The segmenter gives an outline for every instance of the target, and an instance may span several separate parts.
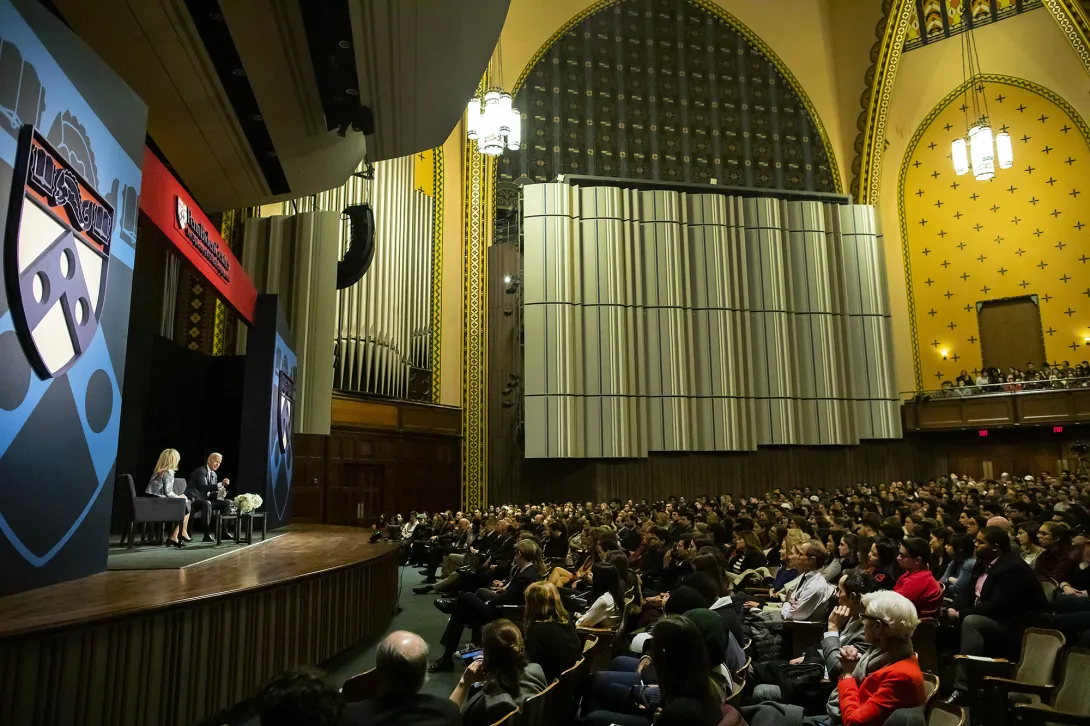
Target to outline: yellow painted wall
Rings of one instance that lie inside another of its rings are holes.
[[[464,149],[462,127],[460,122],[443,145],[444,166],[443,201],[443,256],[441,345],[440,404],[462,406],[461,374],[462,358],[462,281],[464,261],[463,196],[462,174]]]
[[[959,41],[953,38],[906,54],[902,58],[890,106],[886,135],[887,144],[882,172],[880,212],[883,226],[892,315],[898,386],[899,391],[911,391],[916,389],[906,273],[902,252],[902,241],[899,226],[898,175],[912,138],[920,125],[938,104],[962,82]],[[1049,13],[1042,8],[984,27],[975,33],[983,69],[986,73],[1013,76],[1041,85],[1067,101],[1082,118],[1090,118],[1090,96],[1087,92],[1087,74]],[[1013,213],[993,235],[1001,232],[1006,239],[999,246],[1007,245],[1009,240],[1038,239],[1031,234],[1035,228],[1051,224],[1049,213],[1060,204],[1058,198],[1052,206],[1038,203],[1032,216],[1019,215],[1024,220],[1017,225],[1010,224]],[[962,270],[976,276],[971,278],[981,299],[1004,296],[993,293],[995,289],[1008,289],[1011,273],[1000,273],[998,269],[1017,269],[1000,260],[994,269]],[[954,322],[959,327],[945,332],[964,334],[956,349],[948,349],[960,356],[963,347],[968,348],[964,359],[979,365],[979,349],[974,353],[968,340],[971,335],[978,337],[974,321],[963,318],[946,320],[944,324]],[[1019,138],[1026,133],[1033,137],[1045,131],[1035,117],[1030,119],[1014,112],[1021,117],[1009,122],[1011,133]],[[1012,197],[1006,190],[1010,183],[1000,185],[1006,173],[1011,178],[1020,172],[1001,172],[997,183],[982,185],[989,190],[989,195],[1002,207],[1011,203],[1001,197]],[[934,366],[934,347],[926,346],[931,358],[920,358],[924,385],[931,385],[936,381],[935,374],[944,369]],[[929,299],[920,288],[938,288],[937,284],[926,286],[927,274],[919,274],[913,266],[912,273],[914,292],[922,299]],[[932,248],[949,258],[956,250],[957,240],[948,235]],[[995,221],[986,219],[992,215],[990,202],[982,211],[962,212],[975,215],[974,223],[997,225]],[[1081,274],[1085,291],[1088,274],[1078,261],[1068,274],[1076,278],[1065,284],[1068,288],[1075,285]],[[1020,151],[1021,143],[1016,141],[1016,162],[1030,161],[1041,151]],[[1082,311],[1073,305],[1078,315],[1090,314],[1090,298],[1082,296]],[[1082,204],[1086,196],[1075,198],[1064,196],[1065,204],[1073,206],[1077,202],[1084,208],[1090,205]],[[981,248],[974,257],[982,253],[993,258],[977,264],[992,264],[998,260]],[[1052,285],[1057,288],[1065,286],[1058,278],[1064,273],[1058,272]],[[1037,293],[1057,295],[1055,290],[1038,289]],[[1071,244],[1071,240],[1056,238],[1051,244],[1061,241]],[[1047,199],[1061,196],[1055,189]],[[1059,332],[1051,336],[1058,347]],[[1087,178],[1088,170],[1085,166],[1081,172],[1083,178]],[[940,209],[954,213],[949,204]],[[1074,352],[1067,348],[1067,357],[1074,358]],[[956,364],[971,369],[973,365],[965,366],[960,359]],[[947,149],[942,156],[948,152],[950,138],[945,138]],[[1007,113],[993,107],[992,113]],[[979,292],[988,284],[989,293]],[[1057,268],[1051,266],[1043,269],[1050,272]],[[1033,102],[1040,106],[1043,102],[1038,98]],[[961,303],[962,307],[970,300],[966,297]],[[937,336],[933,335],[926,342],[933,342]],[[1034,242],[1033,250],[1042,246]],[[1042,303],[1043,309],[1053,302]],[[910,245],[916,240],[910,234]],[[1071,247],[1064,249],[1065,258]],[[929,309],[923,308],[924,318]],[[1072,190],[1068,186],[1063,195]],[[1049,346],[1050,357],[1054,348]],[[931,197],[933,204],[938,197]],[[1020,170],[1026,167],[1015,165]]]
[[[1013,138],[1015,165],[985,182],[976,182],[971,175],[955,176],[949,159],[951,141],[965,132],[964,96],[953,96],[917,133],[901,170],[901,231],[909,266],[909,321],[919,365],[916,383],[932,389],[945,380],[953,380],[961,369],[974,370],[982,366],[976,302],[1028,295],[1038,295],[1046,353],[1050,361],[1084,357],[1084,341],[1090,333],[1090,300],[1086,296],[1090,255],[1090,150],[1086,141],[1090,133],[1080,116],[1047,91],[1016,79],[998,80],[983,83],[994,128],[1008,127]]]

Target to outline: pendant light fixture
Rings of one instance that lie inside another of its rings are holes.
[[[493,77],[493,59],[490,59],[486,74],[485,92],[482,97],[475,95],[467,105],[467,138],[477,142],[478,151],[482,154],[490,156],[500,156],[505,149],[518,150],[521,146],[521,116],[518,110],[514,108],[512,96],[504,90],[502,83],[502,54],[498,41],[494,56],[497,74]]]
[[[1013,165],[1013,149],[1009,133],[1003,128],[995,135],[990,124],[984,81],[981,76],[979,55],[975,39],[971,0],[957,0],[963,4],[962,12],[967,31],[961,35],[964,90],[962,107],[965,111],[966,134],[954,140],[951,146],[951,156],[955,172],[959,176],[972,172],[976,181],[987,181],[994,178],[997,164],[1000,169],[1010,169]]]

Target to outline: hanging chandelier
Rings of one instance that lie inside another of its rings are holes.
[[[511,95],[499,88],[492,87],[484,94],[483,99],[475,96],[469,103],[467,109],[467,135],[470,140],[476,140],[479,152],[491,156],[499,156],[506,149],[517,151],[521,145],[521,116],[517,109],[513,108]]]
[[[980,70],[980,62],[974,32],[974,23],[969,0],[961,0],[967,30],[962,35],[963,93],[963,104],[966,120],[966,134],[954,140],[951,147],[951,156],[956,174],[960,176],[971,171],[977,181],[991,180],[995,175],[996,163],[1001,170],[1013,167],[1013,148],[1010,135],[1005,129],[994,135],[990,124],[984,83]]]
[[[494,52],[496,72],[493,78],[493,59],[490,59],[486,73],[485,84],[486,89],[482,96],[475,95],[467,105],[467,136],[469,140],[476,140],[479,153],[490,156],[500,156],[506,148],[516,152],[521,146],[521,116],[518,110],[514,108],[512,96],[503,89],[502,78],[502,55],[499,41]]]

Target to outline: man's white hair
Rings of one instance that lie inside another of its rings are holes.
[[[863,595],[862,600],[865,610],[865,615],[879,620],[887,626],[892,637],[906,640],[910,639],[919,623],[917,612],[913,603],[901,594],[891,591],[882,590]]]
[[[222,454],[221,454],[217,452],[213,452],[208,455],[207,460],[210,460],[214,458],[219,459],[222,461],[223,458]]]

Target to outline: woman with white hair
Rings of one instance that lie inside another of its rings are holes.
[[[841,722],[846,726],[882,726],[895,710],[922,705],[925,701],[923,676],[914,653],[912,636],[919,622],[915,606],[905,596],[889,591],[876,591],[863,596],[864,641],[872,646],[863,656],[854,645],[840,648],[841,675],[837,683],[837,696]]]

